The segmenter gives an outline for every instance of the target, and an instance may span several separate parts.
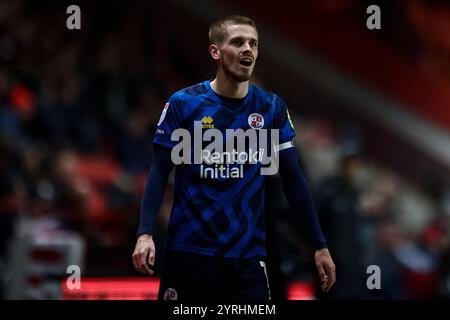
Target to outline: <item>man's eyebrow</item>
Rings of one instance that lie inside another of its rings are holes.
[[[236,36],[232,38],[228,41],[241,40],[245,40],[247,39],[251,41],[255,41],[258,42],[258,39],[253,37],[252,37]]]

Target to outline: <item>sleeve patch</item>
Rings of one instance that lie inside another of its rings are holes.
[[[169,103],[167,102],[164,107],[162,113],[158,122],[157,126],[160,126],[164,120],[166,116],[168,108],[169,108]]]

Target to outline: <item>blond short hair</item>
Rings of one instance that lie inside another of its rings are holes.
[[[252,27],[257,31],[256,25],[254,21],[250,18],[245,16],[237,15],[230,15],[214,22],[210,25],[209,30],[208,36],[209,36],[210,43],[219,44],[224,40],[226,33],[226,28],[231,25],[248,25]]]

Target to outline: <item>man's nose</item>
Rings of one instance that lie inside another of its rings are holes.
[[[249,43],[247,41],[244,45],[243,50],[242,48],[242,53],[252,53],[253,55],[253,50]]]
[[[244,45],[243,52],[249,51],[252,52],[254,51],[252,49],[249,42],[245,42]]]

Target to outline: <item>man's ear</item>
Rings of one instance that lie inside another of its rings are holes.
[[[209,50],[210,54],[215,61],[218,61],[220,58],[220,52],[219,48],[216,44],[212,44],[209,46]]]

